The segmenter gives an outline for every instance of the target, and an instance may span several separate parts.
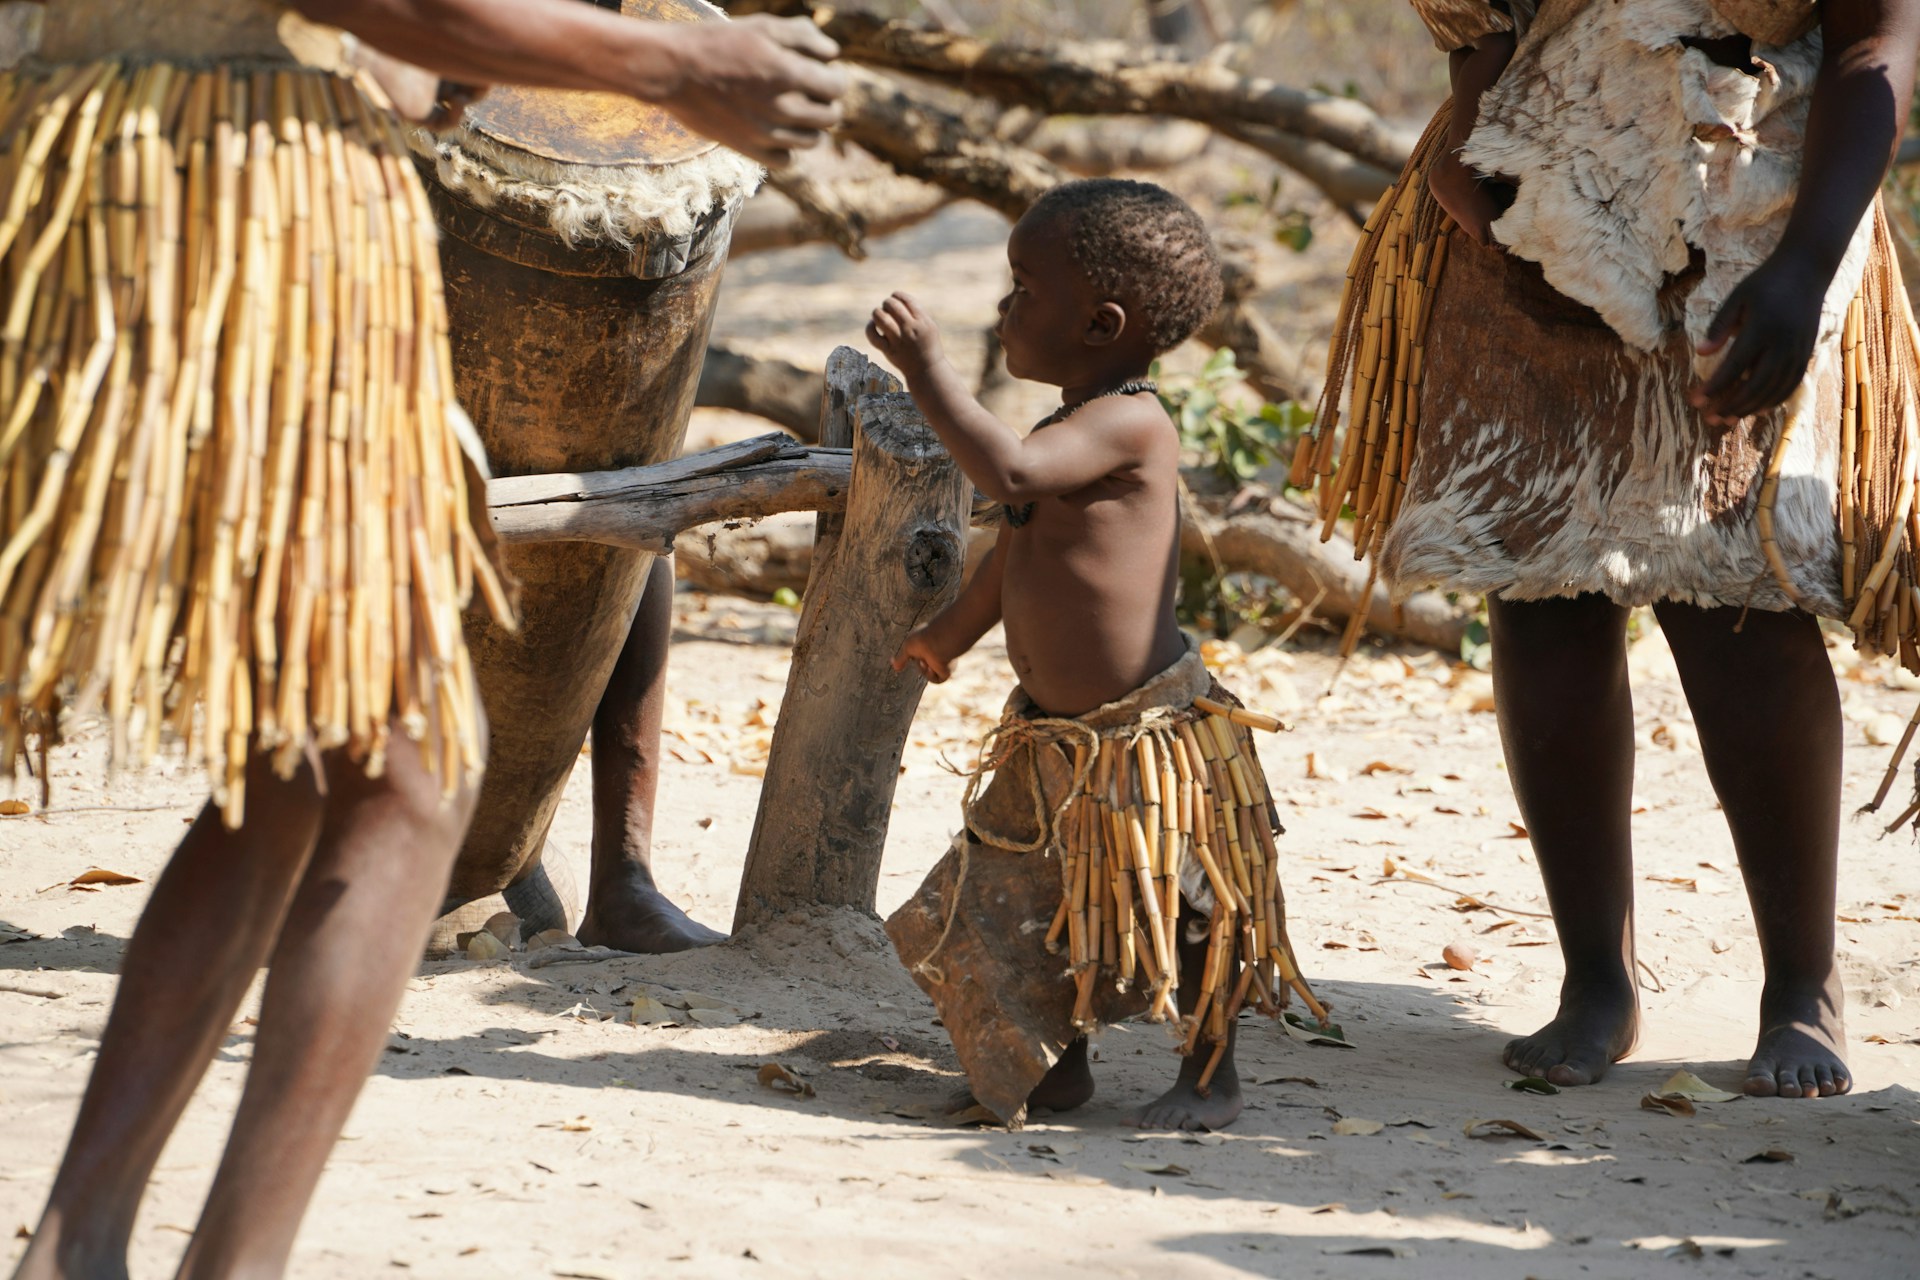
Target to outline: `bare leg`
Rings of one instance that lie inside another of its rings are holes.
[[[1124,1122],[1139,1128],[1198,1131],[1222,1129],[1233,1122],[1243,1110],[1243,1099],[1233,1054],[1238,1027],[1229,1021],[1226,1053],[1211,1078],[1206,1095],[1199,1092],[1199,1083],[1213,1048],[1203,1036],[1194,1053],[1182,1058],[1175,1084],[1163,1095],[1131,1115]],[[1182,1015],[1191,1014],[1197,1002],[1208,942],[1187,942],[1187,924],[1195,916],[1183,911],[1180,923],[1178,952],[1181,976],[1177,1001]],[[1228,982],[1238,979],[1237,970],[1230,969]]]
[[[1602,1078],[1611,1064],[1630,1053],[1637,1039],[1638,1007],[1633,971],[1631,818],[1633,724],[1625,656],[1625,610],[1600,596],[1527,602],[1489,598],[1497,713],[1511,782],[1539,864],[1559,937],[1565,968],[1559,1011],[1544,1029],[1508,1043],[1502,1058],[1512,1070],[1563,1085],[1587,1085]]]
[[[1029,1112],[1040,1109],[1058,1113],[1073,1110],[1090,1100],[1096,1090],[1088,1059],[1088,1041],[1084,1035],[1072,1040],[1027,1098]],[[980,1104],[970,1088],[962,1088],[951,1094],[946,1105],[947,1114],[959,1114]]]
[[[664,706],[674,584],[671,559],[656,558],[633,623],[595,715],[592,732],[593,828],[589,897],[578,935],[584,943],[643,953],[674,952],[724,941],[725,935],[692,920],[657,888],[651,866],[651,843],[660,765],[660,731]]]
[[[1756,922],[1765,970],[1758,1039],[1745,1088],[1750,1095],[1797,1097],[1830,1096],[1847,1092],[1853,1082],[1842,1058],[1844,990],[1834,958],[1835,893],[1842,775],[1842,721],[1831,667],[1816,621],[1804,613],[1749,612],[1738,634],[1739,610],[1663,605],[1656,610],[1670,642],[1698,728],[1708,773],[1726,814]]]
[[[384,777],[370,780],[351,761],[329,758],[327,810],[319,841],[271,958],[253,1063],[221,1165],[180,1273],[184,1277],[281,1276],[305,1208],[349,1110],[387,1041],[389,1027],[441,898],[473,808],[471,789],[445,803],[416,746],[396,732]]]
[[[240,831],[227,831],[213,806],[205,807],[160,877],[124,954],[117,994],[76,1124],[39,1228],[15,1275],[21,1280],[55,1277],[125,1277],[126,1251],[139,1204],[152,1168],[212,1057],[227,1033],[240,1002],[280,930],[290,896],[313,850],[320,823],[320,799],[308,770],[283,783],[257,756],[248,774],[249,819]]]

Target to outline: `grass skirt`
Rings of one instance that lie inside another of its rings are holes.
[[[480,768],[479,713],[458,617],[476,583],[499,616],[511,615],[485,519],[483,479],[459,440],[433,221],[394,121],[347,79],[290,65],[181,67],[162,62],[105,62],[28,68],[0,76],[0,426],[0,761],[13,769],[36,746],[43,758],[64,709],[107,712],[114,764],[140,763],[177,733],[232,827],[242,822],[246,760],[267,751],[284,777],[314,750],[344,748],[372,773],[382,769],[391,722],[420,742],[449,792]]]

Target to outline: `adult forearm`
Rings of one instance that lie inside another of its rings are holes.
[[[672,92],[678,75],[665,24],[634,20],[577,0],[292,0],[297,8],[310,19],[345,29],[381,51],[449,79],[482,83],[509,82],[539,87],[627,92],[655,98]]]
[[[1852,43],[1831,42],[1809,110],[1804,166],[1798,193],[1783,239],[1831,278],[1893,160],[1914,81],[1914,42],[1903,32],[1892,29]]]

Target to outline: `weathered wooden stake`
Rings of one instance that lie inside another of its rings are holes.
[[[735,931],[799,907],[840,904],[872,911],[895,786],[906,736],[925,685],[917,670],[893,673],[890,661],[907,635],[955,598],[961,579],[972,487],[905,394],[860,392],[887,376],[850,349],[841,348],[830,359],[821,440],[834,441],[838,422],[851,408],[853,467],[845,514],[821,515],[820,543],[801,614],[787,688],[776,728],[734,920]]]

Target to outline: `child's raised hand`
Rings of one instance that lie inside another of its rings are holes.
[[[910,377],[939,362],[944,356],[937,324],[910,295],[896,291],[874,310],[866,332],[870,342],[899,369]]]
[[[890,663],[895,672],[903,671],[909,662],[916,664],[930,683],[943,683],[951,676],[951,659],[937,650],[928,638],[926,627],[910,634]]]
[[[1731,291],[1697,350],[1702,356],[1727,351],[1712,375],[1692,392],[1691,401],[1711,422],[1728,423],[1774,408],[1791,396],[1807,373],[1818,336],[1821,304],[1830,278],[1813,263],[1793,253],[1776,253]]]

